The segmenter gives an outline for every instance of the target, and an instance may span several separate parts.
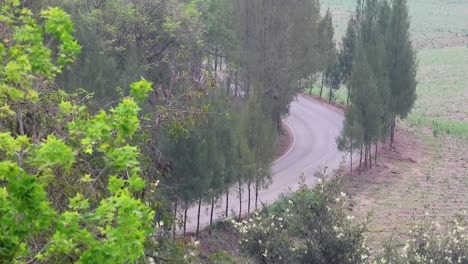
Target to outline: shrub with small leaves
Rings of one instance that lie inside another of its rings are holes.
[[[384,253],[380,256],[376,257],[376,263],[414,264],[421,263],[435,263],[439,264],[460,263],[468,263],[468,214],[465,210],[456,215],[450,220],[443,225],[434,219],[430,219],[428,215],[421,219],[418,219],[416,224],[408,231],[408,238],[403,242],[404,246],[401,247],[401,241],[392,241],[386,245]]]
[[[339,178],[326,179],[323,173],[316,174],[319,179],[314,189],[302,183],[298,191],[283,195],[278,202],[263,210],[247,221],[240,222],[235,225],[241,235],[240,246],[241,252],[252,258],[258,263],[354,263],[368,263],[369,251],[365,244],[364,234],[366,230],[367,220],[363,223],[357,223],[353,216],[347,215],[347,195],[341,191],[341,186]]]

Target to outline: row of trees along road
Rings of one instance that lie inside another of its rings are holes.
[[[31,1],[9,0],[2,2],[0,21],[1,97],[1,187],[8,217],[1,217],[2,239],[1,257],[31,261],[42,259],[53,261],[67,258],[71,261],[92,257],[96,250],[116,254],[122,262],[135,260],[144,255],[157,259],[167,258],[181,262],[184,248],[168,239],[175,236],[175,226],[186,226],[185,210],[194,205],[210,204],[212,209],[217,200],[235,187],[247,186],[247,194],[238,193],[240,202],[247,195],[249,211],[258,206],[258,191],[270,182],[270,163],[275,155],[275,137],[280,131],[281,118],[288,113],[290,103],[299,91],[298,84],[324,72],[325,83],[331,83],[327,77],[337,72],[350,91],[350,104],[340,145],[351,151],[363,145],[370,160],[370,145],[394,130],[395,117],[405,117],[414,100],[414,57],[408,37],[406,2],[395,0],[390,6],[387,2],[370,0],[359,4],[342,50],[338,53],[333,42],[333,28],[330,12],[322,18],[318,1],[228,0],[114,0],[74,1],[43,0]],[[138,209],[142,215],[110,214],[111,203]],[[42,222],[27,220],[13,229],[17,215],[44,217]],[[15,188],[24,184],[34,191],[28,201]],[[45,221],[48,215],[61,214],[60,220]],[[115,222],[128,216],[135,224]],[[125,228],[139,238],[126,237]],[[84,232],[70,230],[78,224]],[[67,13],[49,6],[61,6]],[[148,80],[130,84],[141,77]],[[49,160],[59,154],[63,159]],[[131,250],[120,250],[119,244]],[[109,237],[118,237],[113,243]]]
[[[131,141],[141,149],[142,178],[149,183],[148,188],[140,197],[156,211],[155,223],[165,222],[160,235],[164,237],[175,236],[175,226],[186,226],[185,212],[188,207],[209,204],[213,207],[219,199],[234,188],[247,187],[247,193],[239,194],[239,200],[248,199],[248,212],[258,207],[258,192],[270,182],[270,164],[275,156],[275,139],[280,130],[281,118],[288,113],[289,105],[299,91],[297,84],[301,80],[310,79],[330,65],[325,55],[332,46],[320,42],[321,36],[332,29],[330,12],[322,18],[318,0],[285,2],[269,0],[199,0],[195,1],[169,0],[145,0],[141,1],[115,0],[77,1],[39,0],[35,1],[18,1],[21,7],[30,8],[35,14],[50,6],[59,6],[69,13],[74,25],[73,34],[81,45],[81,52],[76,55],[75,62],[67,65],[47,84],[50,89],[62,88],[73,95],[88,94],[82,102],[94,113],[114,108],[132,89],[130,84],[141,77],[155,84],[142,106],[142,132]],[[107,182],[108,170],[89,169],[90,179]],[[51,194],[59,189],[74,192],[62,187],[70,183],[68,179],[50,185]],[[66,207],[66,194],[56,199],[56,206]],[[105,193],[105,188],[94,191]],[[156,191],[155,186],[159,180],[160,184]]]
[[[343,40],[343,49],[340,62],[348,66],[342,69],[349,69],[349,65],[352,65],[352,71],[346,70],[343,74],[343,79],[348,88],[350,102],[345,116],[344,127],[341,136],[337,139],[339,147],[352,153],[357,149],[360,154],[360,167],[372,167],[372,145],[375,146],[374,160],[377,159],[378,142],[390,138],[390,146],[394,144],[396,119],[406,117],[413,107],[416,97],[416,74],[417,68],[416,55],[410,39],[408,9],[406,0],[394,0],[390,2],[383,0],[365,0],[359,2],[355,13],[348,25],[347,33]]]

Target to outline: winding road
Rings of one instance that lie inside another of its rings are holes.
[[[297,190],[302,175],[304,175],[306,183],[310,185],[315,183],[317,179],[314,175],[317,170],[326,166],[328,171],[338,168],[343,159],[343,154],[336,148],[336,138],[340,133],[344,117],[342,112],[327,105],[304,95],[299,95],[296,100],[292,102],[289,115],[284,121],[289,128],[293,137],[292,142],[287,152],[273,163],[272,168],[272,181],[267,189],[260,190],[259,195],[259,201],[266,204],[273,202],[283,193],[289,190]],[[230,215],[238,214],[239,204],[238,188],[233,188],[230,193],[229,198],[229,207]],[[194,231],[197,225],[198,206],[194,206],[188,210],[187,217],[187,230]],[[211,208],[210,206],[202,206],[200,218],[200,227],[209,226]],[[225,210],[225,198],[218,201],[214,211],[213,219],[219,219],[224,218]],[[247,191],[245,187],[242,193],[242,211],[247,213]],[[255,207],[255,191],[252,187],[251,202],[251,208]]]

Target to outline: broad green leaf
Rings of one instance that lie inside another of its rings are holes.
[[[145,181],[138,176],[137,175],[133,175],[128,179],[129,187],[131,188],[137,191],[138,191],[142,190],[145,186]]]
[[[111,193],[115,193],[119,191],[125,184],[125,181],[121,179],[120,179],[116,176],[111,176],[109,179],[109,183],[108,188]]]
[[[72,166],[75,160],[74,154],[69,146],[65,145],[61,139],[57,139],[54,135],[48,135],[46,142],[41,145],[31,158],[32,163],[38,166],[42,169],[47,167],[54,166],[62,166],[68,169]]]
[[[142,78],[141,80],[132,84],[131,85],[131,90],[130,92],[133,97],[135,97],[136,100],[140,102],[144,101],[147,97],[149,92],[152,90],[151,83]]]

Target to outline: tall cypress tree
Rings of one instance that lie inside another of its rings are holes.
[[[322,97],[323,88],[327,74],[330,79],[334,70],[333,68],[336,63],[337,58],[337,54],[336,45],[334,39],[334,32],[332,16],[330,10],[327,10],[326,14],[320,22],[319,27],[319,39],[320,37],[319,45],[319,49],[321,53],[321,57],[320,59],[321,63],[322,75],[322,80],[320,93],[320,97]]]
[[[408,12],[407,0],[393,0],[391,23],[391,34],[390,39],[391,46],[389,55],[391,62],[389,66],[390,84],[391,96],[390,111],[392,115],[392,120],[390,136],[390,145],[392,146],[394,141],[396,120],[397,117],[406,118],[413,106],[416,99],[416,89],[417,83],[416,79],[417,69],[416,55],[411,42],[409,29],[410,27],[410,20]]]
[[[340,68],[341,80],[346,86],[348,91],[347,100],[347,105],[349,105],[349,100],[351,91],[349,88],[348,82],[352,72],[354,60],[354,56],[356,47],[356,19],[353,15],[348,22],[347,30],[345,35],[342,39],[342,47],[339,54],[338,59]]]

